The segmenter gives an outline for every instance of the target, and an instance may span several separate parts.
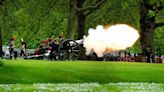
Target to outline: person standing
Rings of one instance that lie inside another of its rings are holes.
[[[53,39],[54,38],[49,38],[49,45],[51,50],[50,54],[50,58],[49,56],[50,60],[55,59],[56,61],[56,57],[58,52],[58,44],[55,43]]]
[[[150,63],[152,63],[151,60],[151,51],[150,47],[148,47],[145,52],[146,57],[146,61]]]
[[[64,39],[64,35],[63,32],[61,33],[60,33],[57,40],[57,44],[60,45],[62,41],[63,43]]]
[[[26,44],[23,39],[22,37],[21,39],[22,43],[21,41],[21,48],[20,46],[21,51],[20,56],[24,56],[23,57],[27,54],[25,54],[26,50]]]
[[[10,58],[11,60],[14,55],[14,51],[15,45],[14,46],[15,41],[15,37],[13,36],[12,38],[11,36],[9,49],[10,54]]]

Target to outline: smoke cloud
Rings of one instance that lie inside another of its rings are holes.
[[[137,30],[125,24],[116,24],[118,25],[113,25],[107,28],[105,28],[101,25],[99,25],[95,28],[97,29],[90,28],[88,31],[88,36],[84,36],[84,40],[83,42],[84,46],[86,49],[86,55],[88,55],[93,52],[95,52],[96,53],[98,57],[102,57],[104,52],[108,51],[109,52],[114,51],[123,50],[127,48],[132,46],[137,40],[139,38],[139,34]]]

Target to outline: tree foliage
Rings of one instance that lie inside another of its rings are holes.
[[[60,0],[1,0],[0,3],[1,4],[0,9],[0,30],[2,33],[2,38],[3,45],[8,45],[10,37],[14,35],[16,36],[16,46],[19,47],[20,43],[21,37],[23,37],[27,44],[29,48],[36,48],[35,41],[37,39],[41,40],[46,39],[51,36],[55,38],[61,33],[59,32],[64,32],[65,37],[70,38],[75,38],[70,36],[75,34],[76,38],[82,38],[83,34],[87,35],[88,28],[94,28],[98,25],[109,25],[121,23],[128,24],[132,26],[141,32],[143,32],[143,30],[140,26],[144,25],[140,22],[142,16],[140,12],[141,8],[141,2],[145,1],[145,3],[149,9],[146,12],[146,18],[145,16],[146,22],[150,18],[155,18],[154,23],[155,23],[154,30],[154,37],[148,37],[149,39],[152,38],[154,41],[153,47],[154,46],[155,53],[164,53],[164,35],[163,37],[164,31],[164,27],[162,27],[164,20],[164,9],[162,8],[164,4],[164,0],[135,0],[137,1],[129,0],[68,0],[64,1]],[[141,46],[140,41],[136,41],[138,42],[130,49],[133,52],[141,52]],[[5,1],[2,4],[1,1]],[[143,37],[145,36],[140,35]],[[72,11],[72,15],[71,12],[69,12]]]
[[[1,22],[0,20],[1,26],[0,24],[2,31],[3,35],[3,40],[4,44],[8,44],[9,40],[12,35],[15,35],[17,40],[16,45],[18,48],[20,43],[20,38],[23,37],[24,39],[28,44],[27,44],[29,48],[36,48],[34,44],[35,44],[35,39],[41,39],[39,40],[45,39],[50,36],[52,36],[54,35],[55,37],[60,34],[60,31],[64,31],[66,30],[67,12],[66,2],[61,2],[57,0],[6,0],[2,6],[1,9],[0,14]],[[65,12],[64,14],[62,13]]]
[[[151,48],[153,53],[154,51],[154,32],[156,29],[156,28],[164,26],[164,21],[162,22],[157,22],[157,18],[160,14],[160,13],[164,8],[164,1],[160,0],[148,0],[150,1],[145,0],[141,0],[140,3],[140,21],[141,37],[141,41],[140,39],[141,43],[142,51],[144,54],[147,48]]]

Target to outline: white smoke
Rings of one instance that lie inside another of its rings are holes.
[[[86,49],[86,53],[88,56],[91,52],[95,52],[96,53],[98,57],[102,57],[104,52],[108,51],[108,52],[112,51],[123,50],[127,48],[132,46],[136,41],[139,37],[138,31],[131,27],[125,24],[118,24],[116,25],[110,26],[110,27],[106,29],[101,25],[99,25],[95,28],[97,29],[90,28],[88,32],[88,36],[84,36],[84,43],[83,41],[84,46]]]

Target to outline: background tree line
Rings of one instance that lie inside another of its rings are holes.
[[[37,39],[41,40],[53,36],[54,38],[58,36],[60,32],[64,32],[65,38],[72,39],[80,39],[87,34],[87,30],[92,27],[93,29],[98,25],[109,25],[121,23],[129,24],[140,31],[141,37],[138,41],[130,50],[133,52],[140,52],[144,51],[147,47],[151,47],[155,53],[160,53],[164,54],[164,26],[163,28],[164,22],[164,0],[135,0],[137,1],[129,0],[0,0],[0,28],[2,40],[0,44],[8,45],[10,37],[14,35],[16,38],[16,46],[19,47],[21,39],[19,38],[23,37],[26,42],[28,48],[36,48],[36,41]]]

